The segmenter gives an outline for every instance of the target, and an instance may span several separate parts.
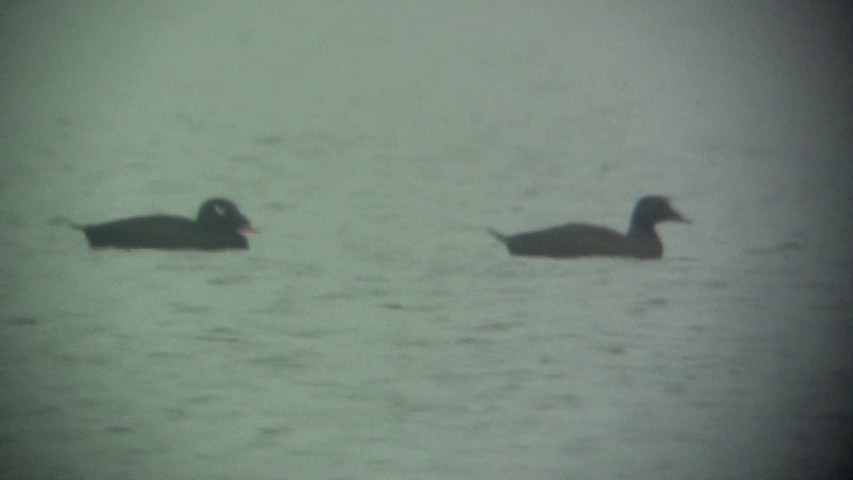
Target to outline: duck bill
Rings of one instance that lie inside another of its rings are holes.
[[[670,219],[671,220],[675,222],[690,224],[692,223],[691,219],[688,218],[681,214],[680,212],[673,210],[672,213],[673,214]]]
[[[256,234],[260,233],[260,230],[255,228],[250,224],[246,222],[238,231],[239,233],[244,234]]]

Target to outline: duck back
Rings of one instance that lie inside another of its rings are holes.
[[[169,250],[190,249],[203,250],[248,249],[247,239],[236,232],[220,231],[204,228],[196,222],[183,217],[166,215],[136,217],[99,224],[83,226],[82,229],[91,247],[96,248],[112,247],[122,249],[160,249]]]
[[[601,226],[587,224],[573,223],[560,226],[508,236],[492,233],[505,244],[512,255],[537,256],[556,258],[565,258],[589,256],[623,256],[630,255],[630,250],[624,235],[614,230]]]

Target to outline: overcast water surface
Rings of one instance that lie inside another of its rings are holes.
[[[842,478],[851,472],[845,452],[853,431],[853,309],[850,240],[853,229],[850,8],[841,2],[162,2],[4,2],[0,11],[0,478],[554,478]],[[666,194],[693,224],[662,224],[663,260],[586,259],[569,261],[512,257],[485,229],[515,232],[579,220],[624,230],[635,201],[644,194]],[[66,221],[93,223],[150,212],[193,216],[202,201],[211,196],[228,196],[260,229],[247,252],[92,251]]]

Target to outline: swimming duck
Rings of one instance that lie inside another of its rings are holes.
[[[641,198],[635,205],[627,235],[606,227],[582,223],[571,223],[535,231],[508,235],[489,229],[490,233],[507,246],[510,255],[527,256],[539,256],[557,258],[570,258],[588,256],[600,256],[629,257],[641,259],[654,259],[663,257],[663,246],[654,227],[657,223],[667,221],[690,223],[688,219],[672,207],[667,197],[654,195]]]
[[[250,222],[238,209],[232,201],[222,198],[211,198],[202,203],[195,220],[173,215],[156,215],[132,217],[99,224],[73,225],[84,232],[91,248],[117,248],[126,249],[203,250],[248,249],[248,241],[244,234],[257,232],[252,227]]]

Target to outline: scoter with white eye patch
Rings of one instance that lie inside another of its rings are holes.
[[[84,232],[91,248],[99,248],[186,250],[207,250],[248,249],[248,241],[244,234],[257,232],[251,225],[250,221],[241,213],[232,201],[222,198],[211,198],[203,203],[199,209],[196,220],[172,215],[156,215],[135,217],[99,224],[76,226]]]

